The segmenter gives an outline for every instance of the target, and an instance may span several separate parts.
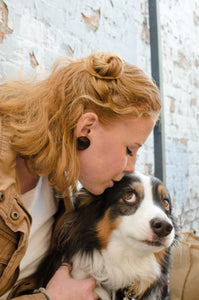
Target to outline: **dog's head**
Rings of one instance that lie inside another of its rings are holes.
[[[137,173],[124,176],[121,181],[116,182],[112,188],[108,188],[102,195],[94,196],[84,189],[82,189],[76,194],[74,210],[67,214],[57,236],[56,255],[56,261],[59,254],[60,260],[68,261],[73,264],[73,270],[72,275],[80,279],[90,275],[96,278],[98,282],[101,282],[109,288],[115,290],[129,286],[134,295],[142,295],[160,278],[161,270],[164,270],[164,281],[161,277],[161,282],[166,282],[166,270],[169,263],[169,250],[176,237],[176,229],[172,214],[172,206],[170,197],[167,189],[159,179],[147,176]]]
[[[162,248],[167,248],[173,243],[175,236],[175,227],[172,215],[172,206],[170,196],[168,190],[158,178],[142,175],[144,174],[135,173],[130,175],[125,175],[121,181],[115,182],[114,187],[106,190],[101,196],[97,197],[90,195],[89,196],[84,191],[79,199],[80,203],[80,207],[86,207],[88,204],[87,216],[91,218],[96,218],[96,221],[94,225],[96,229],[98,238],[101,244],[101,248],[106,248],[114,230],[121,241],[121,242],[130,245],[141,254],[143,251],[143,254],[147,252],[159,252]],[[94,207],[96,207],[97,212],[94,212]],[[99,203],[94,205],[97,200]]]

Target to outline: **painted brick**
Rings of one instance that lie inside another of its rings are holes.
[[[198,187],[199,177],[199,117],[199,103],[197,99],[199,99],[198,78],[198,56],[199,42],[197,36],[199,36],[198,16],[199,8],[198,1],[164,1],[159,1],[160,7],[161,39],[163,75],[164,84],[165,122],[165,129],[167,138],[166,147],[166,165],[167,181],[169,188],[174,196],[177,213],[182,229],[187,230],[195,229],[199,234],[199,191]]]
[[[17,78],[21,74],[32,76],[36,74],[43,76],[46,71],[59,56],[67,55],[76,58],[89,54],[93,51],[102,50],[118,53],[128,61],[135,64],[144,69],[147,74],[151,74],[148,0],[125,0],[121,1],[113,0],[61,0],[57,1],[51,0],[0,0],[0,80],[6,77]],[[166,182],[173,198],[180,225],[183,230],[195,229],[199,234],[199,190],[198,186],[199,178],[199,87],[198,73],[199,61],[199,1],[159,0],[160,16],[161,52],[162,67],[165,132]],[[137,170],[150,174],[154,174],[154,164],[153,133],[141,150],[136,166]]]

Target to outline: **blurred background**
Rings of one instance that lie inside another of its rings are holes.
[[[0,0],[0,81],[7,77],[16,79],[20,76],[43,76],[59,56],[68,56],[76,59],[88,55],[94,51],[107,51],[119,54],[127,61],[140,67],[149,75],[154,77],[161,90],[163,107],[160,126],[157,130],[158,134],[151,134],[145,146],[140,151],[136,169],[147,174],[157,175],[156,168],[160,169],[160,175],[167,185],[173,200],[180,227],[182,231],[195,230],[199,235],[199,0],[193,0],[121,0],[16,0]],[[154,143],[156,136],[159,141]]]

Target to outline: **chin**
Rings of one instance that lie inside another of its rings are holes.
[[[102,188],[100,189],[91,191],[89,192],[95,196],[99,196],[103,194],[106,188]]]
[[[95,196],[98,196],[104,193],[104,191],[109,187],[107,186],[109,185],[101,184],[102,185],[94,183],[90,184],[91,183],[87,184],[86,182],[84,183],[85,182],[81,182],[81,186],[83,186],[86,191],[87,189],[87,191]]]

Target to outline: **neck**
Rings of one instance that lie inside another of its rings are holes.
[[[37,184],[39,177],[37,176],[33,176],[29,171],[26,166],[24,159],[20,158],[17,158],[16,165],[17,174],[19,179],[20,187],[21,190],[21,194],[23,194],[29,191],[34,188]]]

